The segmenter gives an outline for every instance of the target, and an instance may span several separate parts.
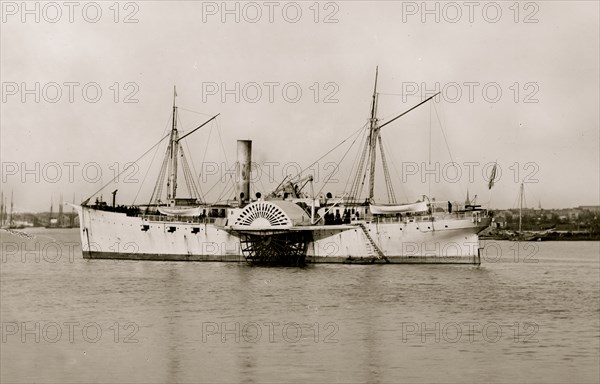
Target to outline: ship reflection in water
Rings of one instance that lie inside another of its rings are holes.
[[[197,263],[83,259],[77,247],[78,231],[73,229],[30,229],[28,238],[1,231],[3,246],[1,277],[2,327],[1,382],[11,382],[263,382],[597,382],[598,372],[600,242],[485,243],[481,266],[424,265],[356,265],[322,264],[299,268],[253,268],[244,263]],[[32,250],[23,260],[13,244]],[[50,243],[65,251],[57,258]],[[65,323],[73,325],[72,343]],[[36,263],[35,243],[40,245]],[[57,326],[63,333],[57,338]]]

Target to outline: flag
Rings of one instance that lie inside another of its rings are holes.
[[[493,168],[491,172],[490,179],[488,185],[488,189],[490,190],[493,186],[495,181],[497,168],[497,163],[496,163]]]

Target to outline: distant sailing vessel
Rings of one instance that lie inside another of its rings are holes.
[[[520,185],[518,198],[519,202],[519,222],[518,231],[514,232],[507,232],[504,237],[506,240],[517,241],[539,241],[546,240],[552,236],[554,232],[554,228],[550,228],[545,230],[539,231],[530,230],[524,231],[522,223],[523,207],[525,196],[524,184],[523,181]]]
[[[7,203],[3,193],[0,191],[0,229],[5,229],[9,230],[14,229],[23,229],[27,227],[31,227],[34,225],[30,222],[25,220],[16,220],[15,217],[13,198],[13,191],[11,191],[10,212],[8,215],[6,211],[7,207]]]
[[[56,229],[75,228],[76,226],[74,222],[76,217],[75,214],[65,214],[63,210],[64,203],[62,193],[59,200],[59,209],[58,214],[56,218],[54,217],[53,198],[51,197],[50,211],[49,214],[47,225],[44,226],[48,229]]]
[[[15,229],[22,228],[21,226],[15,225],[14,218],[13,192],[11,190],[10,210],[10,214],[7,213],[7,203],[6,198],[3,193],[0,193],[0,228],[5,229]]]
[[[150,202],[146,205],[117,208],[99,200],[91,205],[88,199],[76,207],[80,220],[83,256],[89,258],[207,261],[247,261],[258,264],[299,265],[306,263],[480,263],[479,233],[489,226],[491,219],[481,207],[444,201],[440,203],[426,197],[421,201],[399,205],[395,198],[383,148],[380,129],[435,97],[431,97],[382,124],[376,116],[378,96],[376,75],[370,118],[365,132],[366,137],[350,190],[341,197],[318,197],[314,195],[312,175],[283,180],[275,190],[264,196],[258,192],[253,199],[250,195],[250,184],[252,141],[242,140],[237,142],[237,175],[234,199],[212,204],[203,202],[180,141],[217,117],[213,117],[197,128],[180,138],[177,126],[177,107],[174,99],[169,143]],[[374,202],[376,155],[379,146],[389,201],[384,204]],[[180,164],[191,198],[177,198],[177,177]],[[362,189],[368,175],[368,196],[362,197]],[[166,200],[162,198],[166,180]],[[311,186],[311,192],[304,192],[307,185]]]

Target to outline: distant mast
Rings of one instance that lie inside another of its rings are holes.
[[[169,147],[170,162],[169,165],[169,175],[167,183],[167,201],[169,205],[175,205],[176,192],[177,186],[177,156],[178,142],[177,119],[177,112],[176,99],[177,95],[175,86],[174,86],[173,109],[173,119]]]
[[[13,192],[11,189],[11,198],[10,211],[9,226],[12,226],[14,222],[14,213],[13,196]]]
[[[522,213],[523,205],[524,189],[524,185],[525,184],[521,183],[520,188],[520,199],[519,218],[519,234],[522,230]]]
[[[57,221],[58,226],[62,225],[63,221],[63,197],[61,192],[60,196],[59,205],[59,209]]]

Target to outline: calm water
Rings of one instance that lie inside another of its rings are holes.
[[[600,242],[509,243],[488,241],[482,266],[384,265],[369,266],[321,265],[298,269],[253,268],[243,264],[203,263],[86,261],[81,258],[76,230],[28,230],[34,237],[29,239],[2,232],[1,295],[1,382],[11,382],[459,382],[598,382],[600,378]]]

